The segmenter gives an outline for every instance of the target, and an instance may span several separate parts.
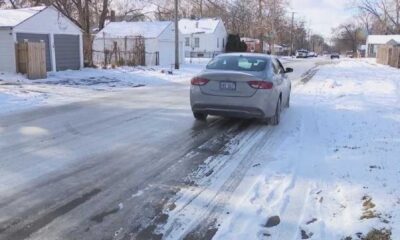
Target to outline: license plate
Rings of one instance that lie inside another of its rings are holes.
[[[220,82],[220,89],[223,90],[235,91],[236,89],[236,83],[234,82],[222,81],[224,82]]]

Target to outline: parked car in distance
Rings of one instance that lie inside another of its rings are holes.
[[[294,72],[292,68],[284,68],[280,61],[276,57],[263,54],[249,53],[231,53],[227,54],[222,54],[212,59],[203,71],[191,79],[190,100],[194,117],[198,120],[205,120],[208,115],[213,115],[242,118],[251,118],[260,119],[264,122],[274,125],[278,125],[280,121],[280,114],[283,107],[289,107],[291,87],[291,82],[287,77],[287,73]]]
[[[331,53],[330,58],[333,59],[340,59],[340,57],[339,53]]]
[[[307,58],[308,56],[308,51],[306,50],[301,49],[303,50],[297,50],[296,53],[296,58]]]
[[[318,55],[314,52],[309,52],[308,55],[308,57],[317,57]]]

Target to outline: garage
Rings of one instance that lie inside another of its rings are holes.
[[[26,40],[29,42],[38,42],[42,41],[45,43],[46,71],[77,70],[83,68],[83,46],[82,31],[79,27],[66,17],[53,6],[40,6],[36,7],[15,9],[0,9],[0,72],[17,72],[17,68],[16,43],[24,42]]]
[[[26,40],[30,42],[38,42],[43,41],[45,42],[46,54],[46,69],[47,71],[51,71],[52,70],[51,61],[51,57],[49,43],[49,35],[47,34],[43,34],[23,33],[18,33],[16,34],[17,38],[17,42],[23,42]]]
[[[157,65],[169,67],[175,64],[175,27],[172,21],[156,21],[148,22],[110,22],[99,32],[95,36],[93,42],[93,61],[95,65],[103,66],[111,60],[115,64],[119,63],[113,59],[106,60],[105,53],[112,52],[116,43],[116,48],[121,50],[126,49],[125,53],[128,52],[127,56],[136,56],[136,53],[143,51],[145,56],[144,65],[149,66]],[[183,41],[180,41],[179,61],[181,64],[184,60]],[[144,40],[144,49],[141,44],[140,39]],[[140,60],[132,59],[132,62],[140,62]]]
[[[78,70],[80,67],[79,43],[79,35],[56,34],[54,36],[54,41],[56,60],[56,70],[59,71],[70,69],[73,70]]]

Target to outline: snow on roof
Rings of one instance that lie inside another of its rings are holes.
[[[19,24],[46,8],[45,6],[42,6],[38,7],[26,8],[16,9],[12,9],[0,10],[0,27],[13,27]]]
[[[173,22],[167,21],[143,22],[128,22],[122,21],[124,22],[111,22],[104,27],[100,32],[95,35],[102,38],[104,32],[106,37],[110,37],[114,38],[130,36],[142,36],[145,38],[156,38]]]
[[[213,33],[221,19],[215,18],[204,18],[202,19],[181,19],[179,22],[179,29],[182,34],[204,33]]]
[[[400,35],[369,35],[367,39],[367,43],[370,44],[385,44],[391,40],[395,40],[396,42],[400,43]]]

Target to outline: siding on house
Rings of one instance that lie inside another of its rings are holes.
[[[189,41],[189,47],[185,44],[184,48],[186,58],[190,56],[190,52],[200,53],[205,55],[207,57],[211,57],[215,53],[224,52],[227,40],[227,32],[221,19],[205,19],[193,20],[183,19],[180,25],[180,30],[183,34],[183,41]],[[209,27],[204,23],[212,23]],[[200,21],[198,25],[194,24],[196,21]]]
[[[16,72],[15,48],[14,41],[11,30],[0,30],[0,72]]]
[[[60,13],[52,7],[48,7],[39,13],[21,23],[14,28],[14,32],[40,33],[45,34],[51,33],[60,34],[81,34],[81,30],[62,14]]]
[[[101,31],[97,33],[93,43],[94,54],[93,55],[94,63],[98,65],[104,64],[104,48],[109,50],[113,49],[113,45],[115,41],[121,51],[125,51],[125,46],[128,51],[134,48],[134,37],[140,36],[144,37],[146,55],[145,53],[145,66],[151,66],[156,64],[156,56],[155,52],[159,52],[159,65],[168,66],[175,63],[174,41],[175,35],[174,25],[170,22],[112,22]],[[180,62],[182,63],[184,58],[183,45],[183,37],[180,35]],[[125,37],[127,37],[127,41],[125,45]]]

